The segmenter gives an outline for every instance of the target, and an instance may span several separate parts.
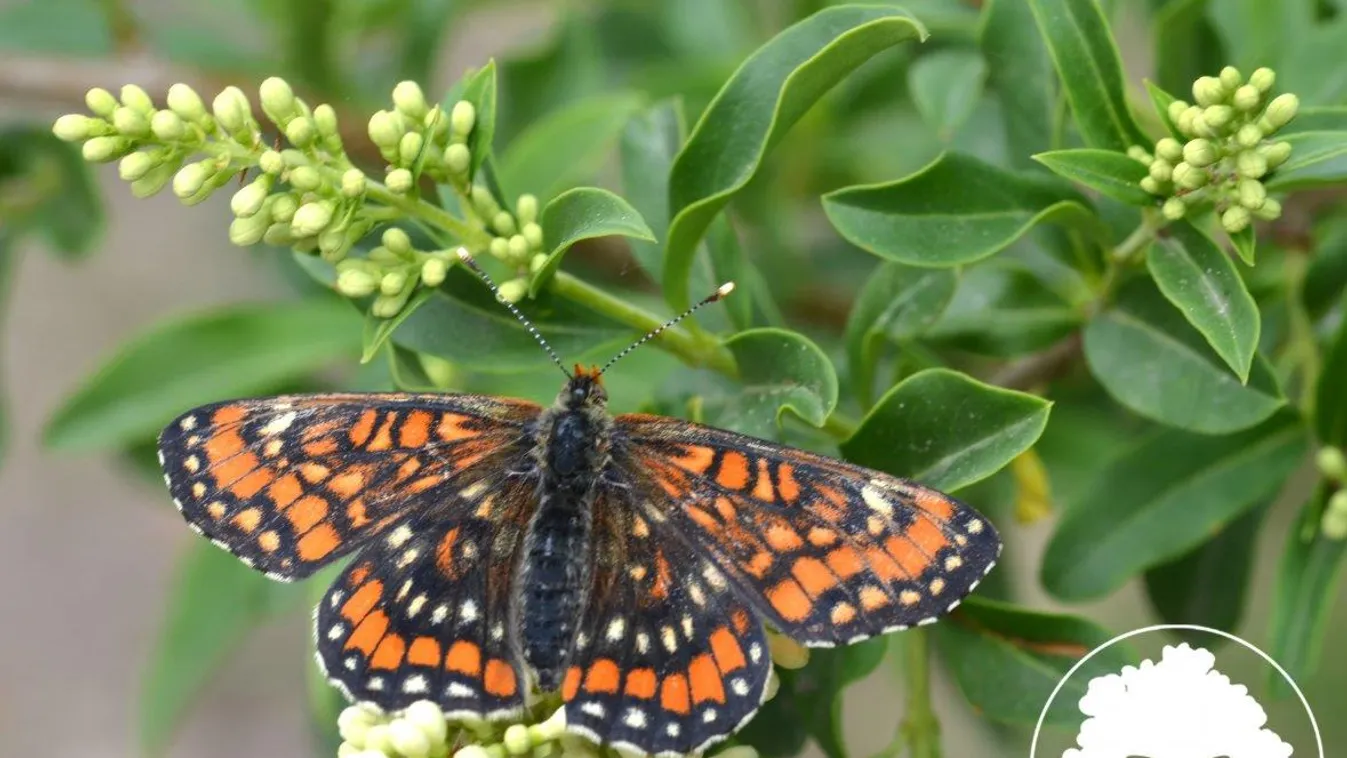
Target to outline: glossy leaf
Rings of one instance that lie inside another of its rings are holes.
[[[1347,393],[1344,389],[1344,380],[1347,376],[1347,319],[1343,319],[1324,351],[1315,393],[1314,412],[1314,426],[1317,438],[1324,444],[1347,448]]]
[[[954,266],[986,258],[1012,244],[1040,222],[1052,222],[1080,230],[1103,240],[1106,232],[1082,196],[1055,180],[1009,172],[969,156],[948,152],[914,174],[889,183],[845,188],[823,195],[824,210],[833,226],[853,245],[885,259],[917,266]]]
[[[1257,306],[1229,257],[1198,229],[1187,223],[1170,225],[1168,235],[1151,246],[1147,255],[1147,266],[1161,292],[1205,338],[1208,343],[1242,381],[1247,381],[1257,349],[1260,331],[1260,318]]]
[[[1347,181],[1347,130],[1339,131],[1299,132],[1287,135],[1284,140],[1292,145],[1290,157],[1279,167],[1265,183],[1269,191],[1285,191],[1310,188],[1339,183]]]
[[[422,287],[413,294],[399,312],[391,318],[382,318],[366,313],[362,339],[363,343],[361,363],[368,363],[375,358],[401,324],[405,321],[432,296],[433,290]],[[416,281],[414,280],[407,286],[416,287]],[[415,280],[419,280],[418,273]]]
[[[663,243],[670,219],[669,198],[669,170],[682,143],[684,131],[682,109],[679,100],[664,100],[634,114],[624,126],[620,141],[622,184],[625,197],[646,221],[658,241],[631,240],[632,253],[646,272],[658,283],[663,279]]]
[[[1169,105],[1178,99],[1162,89],[1155,83],[1147,79],[1144,84],[1157,116],[1163,124],[1170,136],[1183,141],[1184,138],[1168,115]]]
[[[725,311],[729,315],[731,324],[737,330],[744,330],[753,327],[754,307],[756,302],[770,297],[770,293],[760,275],[745,257],[735,229],[725,214],[721,214],[709,226],[704,243],[716,283],[732,282],[736,284],[734,295],[722,301]]]
[[[998,357],[1012,357],[1045,348],[1078,328],[1084,318],[1081,312],[1021,266],[993,261],[966,269],[960,278],[953,297],[937,322],[928,329],[926,337],[929,341],[977,354]]]
[[[666,243],[663,283],[667,301],[677,310],[689,305],[688,277],[696,248],[712,219],[757,172],[768,150],[829,89],[870,57],[899,43],[926,35],[921,25],[898,8],[847,6],[827,8],[783,31],[750,56],[729,79],[704,112],[672,166],[670,177],[671,221]]]
[[[1200,335],[1148,280],[1137,279],[1125,286],[1111,306],[1091,320],[1084,331],[1084,351],[1089,368],[1109,393],[1123,405],[1150,419],[1176,427],[1211,434],[1227,433],[1253,426],[1272,414],[1286,402],[1272,373],[1260,355],[1254,358],[1247,385],[1231,372]]]
[[[1056,686],[1078,660],[1113,637],[1110,632],[1081,617],[1037,611],[977,596],[969,597],[947,620],[931,628],[938,650],[960,691],[977,712],[996,722],[1033,727]],[[1110,646],[1091,658],[1062,687],[1049,711],[1045,726],[1075,730],[1082,718],[1077,705],[1092,677],[1118,672],[1122,667],[1137,662],[1135,653],[1124,642]]]
[[[154,646],[142,686],[139,703],[139,741],[146,755],[162,755],[189,707],[243,636],[271,613],[303,605],[303,591],[293,586],[280,586],[241,564],[237,559],[203,540],[194,539],[175,577],[158,643]]]
[[[650,242],[654,241],[653,233],[639,213],[623,199],[606,190],[590,187],[582,187],[569,190],[552,199],[544,208],[541,220],[545,247],[550,250],[544,264],[536,271],[530,283],[530,296],[535,297],[555,274],[564,256],[574,244],[583,240],[618,235]]]
[[[68,451],[122,446],[153,436],[175,416],[195,406],[227,398],[240,397],[316,370],[338,360],[360,354],[360,322],[358,313],[345,303],[334,299],[318,299],[301,302],[235,306],[164,323],[124,344],[80,390],[66,399],[49,421],[43,436],[47,446]]]
[[[994,63],[988,67],[988,85],[999,97],[1011,166],[1019,170],[1036,166],[1029,156],[1051,148],[1057,97],[1057,79],[1045,46],[1038,33],[1031,9],[1024,0],[989,0],[983,8],[984,21],[979,34],[979,43],[985,59]]]
[[[1301,107],[1293,120],[1278,131],[1278,135],[1283,137],[1302,132],[1333,131],[1347,131],[1347,106],[1325,106]]]
[[[1062,600],[1077,601],[1104,596],[1145,570],[1182,555],[1257,504],[1271,498],[1303,461],[1307,448],[1307,434],[1295,413],[1285,412],[1252,429],[1223,436],[1210,436],[1173,429],[1161,430],[1108,465],[1080,499],[1065,514],[1047,548],[1040,573],[1044,587]]]
[[[1155,57],[1155,76],[1160,85],[1190,100],[1190,86],[1200,76],[1213,75],[1230,62],[1220,38],[1212,27],[1207,12],[1210,0],[1168,0],[1151,16],[1152,45]]]
[[[1257,237],[1254,226],[1250,225],[1240,232],[1227,235],[1236,253],[1245,264],[1251,266],[1255,264],[1256,245]]]
[[[585,180],[597,170],[629,119],[641,105],[641,98],[629,92],[596,96],[567,105],[534,122],[516,137],[502,156],[499,165],[499,178],[506,191],[515,195],[531,192],[544,204],[572,182]]]
[[[1090,188],[1124,203],[1140,206],[1154,205],[1155,198],[1139,186],[1140,180],[1148,175],[1147,167],[1124,154],[1110,150],[1088,149],[1069,149],[1036,154],[1034,159],[1062,177]]]
[[[838,395],[837,377],[827,356],[811,341],[803,335],[782,329],[766,328],[739,332],[724,343],[734,355],[739,367],[741,384],[727,398],[707,399],[708,411],[714,414],[715,424],[754,436],[776,438],[782,417],[788,410],[813,426],[821,426],[836,406]]]
[[[1205,13],[1233,58],[1230,63],[1247,70],[1279,61],[1298,44],[1303,44],[1304,37],[1314,18],[1313,3],[1300,0],[1281,0],[1275,3],[1263,0],[1209,0]]]
[[[1131,145],[1145,145],[1148,141],[1133,120],[1127,104],[1124,78],[1118,51],[1105,17],[1096,0],[1028,0],[1061,82],[1079,131],[1087,146],[1121,152]]]
[[[482,68],[465,75],[459,91],[450,95],[443,104],[446,113],[451,113],[455,103],[460,100],[466,100],[475,106],[476,120],[468,139],[467,145],[471,153],[471,175],[475,177],[485,162],[492,156],[497,106],[497,70],[494,60],[490,60]]]
[[[929,486],[948,491],[957,490],[992,475],[1033,444],[1045,429],[1051,403],[1035,396],[989,386],[960,373],[944,369],[931,369],[912,375],[889,391],[866,416],[855,433],[840,446],[847,460],[915,480]]]
[[[957,130],[972,113],[980,97],[987,74],[987,66],[982,56],[972,49],[948,48],[921,56],[909,67],[908,84],[913,103],[928,125],[932,127],[941,140],[948,142]]]
[[[892,263],[882,263],[868,279],[854,305],[847,321],[845,337],[850,378],[858,396],[868,401],[871,396],[875,368],[885,341],[899,345],[922,334],[938,320],[954,295],[958,279],[955,273],[948,269],[919,269]]]
[[[446,282],[402,323],[392,337],[399,346],[493,373],[521,371],[550,364],[550,359],[524,328],[475,276],[459,265],[450,269]],[[526,300],[518,305],[560,356],[572,361],[605,359],[636,337],[631,330],[607,319],[588,309],[544,291],[535,299]]]

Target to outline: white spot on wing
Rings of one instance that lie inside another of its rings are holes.
[[[288,429],[295,420],[297,416],[296,412],[291,411],[278,416],[273,419],[260,429],[261,434],[267,436],[278,434]]]
[[[579,709],[584,713],[599,719],[604,718],[605,710],[601,704],[596,702],[591,701],[583,703]]]
[[[624,717],[623,721],[626,726],[636,729],[644,729],[647,725],[647,719],[644,710],[636,707],[629,707]]]
[[[336,640],[341,637],[345,630],[342,624],[334,624],[328,629],[327,638],[330,640]]]
[[[409,602],[407,609],[407,614],[408,618],[414,618],[421,610],[427,601],[426,595],[418,595]]]
[[[455,682],[448,685],[446,689],[446,694],[451,697],[462,698],[473,698],[476,694],[473,689],[465,685]]]
[[[746,681],[740,677],[735,677],[731,682],[731,689],[737,696],[748,696],[750,689]]]
[[[755,642],[750,646],[749,653],[751,659],[754,664],[758,663],[762,660],[763,651],[761,645]]]
[[[717,711],[713,708],[707,708],[703,714],[703,721],[706,723],[711,723],[715,721],[718,715]]]
[[[862,488],[861,494],[863,502],[869,507],[887,517],[892,516],[893,512],[893,506],[873,484],[868,484]]]
[[[372,677],[367,683],[367,689],[374,691],[380,691],[384,689],[385,683],[383,677]]]
[[[677,651],[677,640],[675,630],[669,626],[663,626],[660,632],[661,640],[665,649],[671,653]]]
[[[616,642],[622,640],[625,634],[625,620],[621,617],[617,617],[612,620],[608,626],[606,636],[609,641]]]
[[[200,468],[200,459],[194,455],[188,457],[184,460],[183,465],[190,473],[196,473]]]
[[[678,724],[675,723],[671,723],[666,726],[666,733],[671,737],[675,737],[679,736],[680,732],[680,728]]]
[[[189,431],[195,428],[197,424],[197,420],[195,416],[185,416],[180,422],[180,428],[185,431]]]
[[[431,616],[431,623],[437,625],[443,622],[447,616],[448,612],[448,608],[447,605],[441,604],[434,609]]]
[[[417,674],[407,678],[403,685],[403,692],[410,694],[417,694],[426,692],[428,689],[428,682],[425,676]]]
[[[400,547],[413,537],[412,529],[407,524],[402,524],[393,530],[387,537],[387,544],[394,548]]]
[[[636,646],[639,653],[644,654],[648,652],[650,647],[650,636],[645,632],[639,632],[636,636]]]
[[[980,520],[975,518],[968,521],[966,528],[969,533],[976,534],[980,533],[983,529],[983,522]]]

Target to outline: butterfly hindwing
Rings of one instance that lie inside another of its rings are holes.
[[[976,587],[999,556],[1000,540],[990,523],[974,510],[946,495],[890,475],[731,432],[653,416],[618,416],[616,425],[629,459],[622,464],[632,477],[644,478],[650,501],[663,507],[669,520],[729,574],[777,629],[806,644],[827,646],[936,621]]]
[[[762,624],[732,591],[724,576],[693,548],[620,487],[605,490],[595,503],[592,551],[595,567],[589,598],[562,687],[568,728],[596,741],[654,754],[687,755],[725,738],[757,710],[762,701],[770,664]]]
[[[470,469],[485,468],[518,452],[522,427],[535,417],[539,407],[524,402],[468,395],[373,394],[288,396],[218,403],[191,410],[168,425],[160,435],[159,452],[172,498],[191,527],[252,566],[284,581],[304,577],[412,514],[419,503],[452,486]]]
[[[521,481],[482,480],[468,484],[460,495],[432,507],[417,519],[397,524],[373,541],[353,560],[320,603],[314,620],[319,659],[329,678],[354,700],[373,702],[386,709],[398,709],[423,698],[435,701],[452,717],[504,718],[520,715],[527,683],[511,644],[510,615],[513,572],[535,500],[531,487]]]

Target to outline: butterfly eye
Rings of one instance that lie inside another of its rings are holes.
[[[588,387],[581,385],[577,385],[571,389],[572,400],[577,403],[585,401],[588,397],[589,391]]]

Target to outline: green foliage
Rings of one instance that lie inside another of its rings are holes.
[[[0,12],[0,51],[99,56],[133,39],[152,57],[236,73],[235,82],[283,74],[339,107],[321,112],[274,78],[262,86],[263,123],[225,107],[249,96],[140,102],[135,90],[90,95],[91,114],[58,120],[55,135],[118,169],[138,196],[170,188],[189,205],[231,187],[231,241],[277,253],[300,286],[295,303],[234,305],[154,326],[123,345],[51,415],[44,442],[61,451],[109,450],[140,461],[159,426],[191,406],[242,395],[318,388],[317,371],[338,364],[369,364],[342,388],[482,391],[548,399],[559,380],[547,354],[456,256],[462,245],[567,363],[601,362],[728,280],[735,293],[669,329],[607,375],[615,409],[661,412],[806,447],[953,492],[984,511],[1006,539],[1006,563],[1030,569],[1057,602],[1106,601],[1124,587],[1141,586],[1154,612],[1125,623],[1201,623],[1262,640],[1300,683],[1315,683],[1328,638],[1346,549],[1331,504],[1345,482],[1302,465],[1320,449],[1347,446],[1347,64],[1338,51],[1347,17],[1341,4],[1255,0],[1174,0],[1138,5],[1081,0],[909,2],[906,8],[789,2],[760,17],[742,3],[569,3],[536,48],[469,70],[441,96],[401,84],[388,111],[388,92],[399,78],[421,79],[487,4],[419,0],[238,3],[236,12],[275,31],[265,54],[147,19],[140,29],[105,4],[67,0]],[[767,756],[797,755],[811,741],[830,758],[852,755],[840,723],[848,686],[895,663],[908,693],[888,755],[938,756],[941,732],[929,701],[931,658],[937,655],[974,717],[994,722],[1009,754],[1020,755],[1046,698],[1069,667],[1114,634],[1081,612],[1045,612],[1005,567],[936,627],[813,654],[736,739]],[[210,547],[194,546],[178,577],[140,700],[142,746],[158,753],[234,640],[268,616],[302,606]],[[72,263],[99,240],[101,207],[79,153],[38,126],[0,131],[0,268],[11,274],[20,244],[35,238]],[[1073,731],[1086,679],[1136,661],[1136,652],[1119,645],[1097,655],[1059,694],[1047,727]],[[1126,6],[1151,32],[1118,50],[1108,10]],[[312,687],[314,720],[329,741],[337,706],[321,682]],[[1270,619],[1246,614],[1256,583],[1274,585]],[[1122,61],[1154,60],[1153,80],[1133,79]],[[1045,551],[1032,549],[1027,529],[1050,534]],[[1273,566],[1253,546],[1277,544]]]

